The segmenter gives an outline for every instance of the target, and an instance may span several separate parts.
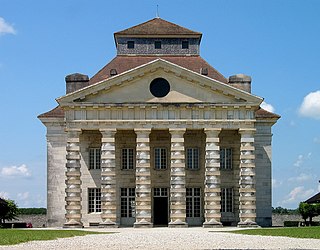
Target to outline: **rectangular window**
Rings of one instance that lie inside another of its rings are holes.
[[[127,169],[125,170],[134,169],[134,149],[132,148],[123,148],[122,151],[121,160],[122,158],[122,169]]]
[[[89,188],[88,191],[88,213],[102,212],[101,211],[101,189],[99,188]]]
[[[222,188],[221,191],[221,212],[233,212],[233,189],[231,188]]]
[[[99,148],[89,148],[89,169],[100,169],[101,167],[101,149]]]
[[[161,49],[161,41],[155,41],[155,49]]]
[[[223,148],[221,149],[220,150],[220,167],[221,169],[230,170],[232,169],[232,148]]]
[[[182,49],[189,49],[189,41],[182,41]]]
[[[123,218],[127,218],[134,217],[133,214],[133,208],[135,205],[135,188],[121,188],[121,217]]]
[[[188,148],[186,149],[187,157],[187,168],[190,169],[199,169],[199,149],[197,148]]]
[[[166,188],[154,188],[154,197],[168,197],[168,189]]]
[[[130,49],[134,49],[134,45],[135,45],[134,41],[127,41],[127,48]]]
[[[167,153],[166,148],[155,148],[155,169],[166,169],[167,167]]]
[[[186,188],[186,216],[189,217],[200,217],[201,211],[201,189],[199,188]]]

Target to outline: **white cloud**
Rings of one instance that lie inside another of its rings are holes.
[[[23,200],[22,201],[29,199],[29,192],[25,192],[23,193],[18,193],[18,195],[17,195],[19,200]]]
[[[281,186],[283,182],[281,181],[275,180],[277,179],[272,178],[272,186],[273,188],[277,188]]]
[[[264,101],[261,103],[261,108],[262,108],[272,113],[276,112],[275,111],[275,108],[270,104],[269,104]]]
[[[315,191],[316,190],[312,189],[304,190],[306,189],[302,186],[297,186],[299,187],[295,187],[286,197],[283,201],[282,204],[287,204],[298,203],[306,200],[312,196],[313,195],[314,195]]]
[[[304,182],[312,179],[313,177],[312,175],[308,175],[304,173],[301,173],[300,175],[296,177],[292,177],[288,179],[288,181],[293,182]]]
[[[317,90],[319,91],[309,93],[309,94],[305,96],[301,105],[299,109],[299,113],[303,116],[312,118],[320,120],[320,90]]]
[[[7,177],[20,177],[18,176],[26,177],[30,177],[31,175],[30,171],[29,170],[25,164],[20,165],[22,166],[16,167],[18,166],[3,167],[0,172],[0,176]]]
[[[306,160],[311,158],[312,153],[310,152],[305,156],[301,154],[299,155],[297,159],[293,165],[296,167],[301,167],[302,165],[305,161]]]
[[[4,19],[5,18],[0,17],[0,35],[3,34],[16,34],[16,32],[12,25],[8,24]]]
[[[9,193],[4,191],[0,191],[0,198],[7,199],[9,198]]]

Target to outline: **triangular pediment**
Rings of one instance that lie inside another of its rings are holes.
[[[61,106],[68,106],[82,103],[87,104],[133,103],[196,103],[227,104],[243,104],[259,106],[263,99],[244,91],[192,71],[162,59],[155,60],[112,77],[59,98],[57,100]],[[157,97],[152,94],[150,90],[150,83],[157,78],[162,78],[167,80],[170,86],[169,92],[164,97]]]

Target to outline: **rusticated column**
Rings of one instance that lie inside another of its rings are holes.
[[[186,203],[185,170],[185,160],[184,137],[185,129],[170,129],[169,131],[171,135],[171,163],[170,182],[171,186],[170,193],[170,218],[169,227],[187,227],[188,225],[186,222]]]
[[[240,167],[239,182],[240,186],[239,193],[240,194],[239,201],[239,215],[240,221],[238,224],[239,227],[256,227],[257,225],[255,221],[256,219],[256,200],[255,177],[255,156],[254,137],[255,129],[240,129],[239,132],[241,134],[240,157]]]
[[[81,221],[81,208],[82,210],[81,201],[81,187],[80,154],[80,141],[79,137],[81,133],[81,129],[76,129],[72,130],[67,130],[67,141],[66,152],[67,150],[66,159],[66,199],[66,216],[65,214],[66,222],[63,227],[82,227],[83,225]]]
[[[221,227],[222,225],[220,221],[221,219],[221,200],[220,177],[220,157],[219,134],[222,129],[205,129],[204,131],[206,134],[206,148],[205,171],[205,175],[204,206],[204,212],[205,222],[203,223],[203,227]]]
[[[100,131],[102,135],[101,160],[101,207],[102,211],[101,215],[102,221],[99,226],[102,227],[118,227],[117,220],[117,207],[116,201],[117,197],[116,186],[116,177],[115,154],[115,137],[116,129],[104,129]]]
[[[136,221],[134,224],[134,228],[145,227],[152,227],[153,225],[151,221],[151,184],[150,161],[150,144],[149,135],[151,131],[150,129],[134,129],[137,136],[136,141]]]

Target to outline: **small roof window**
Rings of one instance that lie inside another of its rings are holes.
[[[130,49],[134,49],[134,44],[135,46],[134,41],[127,41],[127,48]]]
[[[189,41],[182,41],[182,49],[189,49]]]
[[[155,41],[155,49],[161,49],[161,41]]]

